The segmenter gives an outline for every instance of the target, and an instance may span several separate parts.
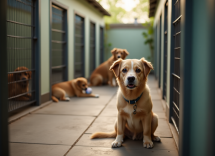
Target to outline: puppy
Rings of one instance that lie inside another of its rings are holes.
[[[88,86],[87,83],[87,79],[86,79],[82,77],[69,81],[59,83],[52,86],[52,99],[54,102],[58,102],[59,101],[58,98],[62,101],[68,101],[70,100],[69,97],[77,96],[78,97],[99,97],[99,95],[97,93],[96,95],[92,94],[86,94],[82,92],[85,90],[87,90]]]
[[[17,100],[26,101],[31,99],[31,95],[30,94],[26,94],[22,96],[19,96],[20,94],[27,93],[29,90],[29,81],[31,78],[32,72],[27,70],[29,70],[29,69],[23,66],[15,69],[15,73],[16,71],[17,73],[8,74],[8,84],[9,94],[9,98],[12,98],[13,100]],[[13,98],[11,97],[17,96],[19,97]],[[19,72],[19,71],[23,71],[24,72]]]
[[[107,61],[106,61],[96,68],[91,75],[90,80],[90,86],[98,86],[100,85],[109,83],[110,86],[113,86],[112,80],[114,76],[113,72],[111,71],[109,71],[110,66],[114,63],[113,62],[120,58],[123,59],[125,59],[128,54],[129,54],[127,50],[125,49],[121,49],[115,48],[111,51],[112,55]]]
[[[100,132],[92,134],[91,138],[105,138],[116,137],[116,140],[112,143],[112,147],[120,147],[122,144],[124,136],[133,139],[143,139],[143,146],[146,148],[153,148],[153,141],[160,141],[160,137],[153,135],[158,125],[158,119],[157,115],[152,112],[152,102],[149,90],[149,88],[146,83],[147,81],[147,77],[150,71],[153,67],[151,63],[143,58],[139,60],[135,59],[131,59],[125,60],[120,59],[114,62],[110,68],[114,73],[117,79],[119,86],[117,97],[117,103],[118,115],[117,120],[115,124],[115,131],[111,133],[104,133]]]

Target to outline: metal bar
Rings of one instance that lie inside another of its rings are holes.
[[[177,126],[173,117],[171,117],[173,123],[175,128],[179,135],[179,131]]]
[[[179,91],[174,87],[172,88],[180,95]]]
[[[173,76],[179,79],[181,78],[177,75],[173,73],[172,74]]]
[[[27,79],[29,80],[21,80],[9,82],[7,83],[10,84],[17,83],[26,81],[30,81],[32,79]]]
[[[179,109],[175,102],[173,101],[174,106],[176,107],[179,112]]]
[[[174,24],[180,20],[182,16],[181,14],[174,22],[173,20],[173,24]]]
[[[182,31],[178,32],[173,35],[174,37],[182,33],[180,32]]]
[[[36,27],[33,25],[31,25],[18,22],[10,20],[7,20],[7,22],[13,23],[17,24],[31,27]]]
[[[32,37],[28,37],[18,36],[11,35],[7,35],[7,37],[15,38],[26,39],[34,39]]]
[[[52,31],[62,33],[67,33],[65,31],[56,29],[51,29]]]
[[[21,73],[31,71],[35,71],[35,69],[29,69],[31,70],[26,70],[18,71],[8,72],[8,74],[19,73]]]
[[[177,60],[179,60],[181,59],[177,57],[173,57]]]
[[[177,1],[173,4],[176,5],[179,1],[180,0],[175,0]]]
[[[26,95],[30,93],[32,93],[36,91],[34,90],[31,91],[17,95],[9,98],[7,99],[9,100],[19,97]]]
[[[34,103],[37,101],[35,100],[27,102],[21,104],[21,106],[14,108],[16,109],[11,109],[10,111],[10,108],[8,112],[12,112],[13,111],[21,108]],[[14,104],[10,104],[8,105],[12,105]]]
[[[35,6],[31,5],[19,0],[16,0],[16,1],[24,4],[29,6],[33,7]]]
[[[53,43],[64,44],[67,42],[65,41],[60,41],[52,40],[51,42]]]
[[[59,65],[61,66],[56,66],[50,68],[52,69],[57,69],[66,67],[66,65]]]

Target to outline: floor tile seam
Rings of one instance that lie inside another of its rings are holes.
[[[55,114],[41,113],[33,113],[33,115],[51,115],[64,116],[82,116],[87,117],[85,116],[92,117],[97,117],[97,114],[96,116],[90,115],[84,115],[70,114]]]
[[[10,141],[9,143],[23,144],[27,144],[40,145],[47,145],[60,146],[66,146],[70,147],[72,145],[66,144],[52,144],[42,143],[38,143],[24,142],[16,142]]]
[[[115,149],[123,148],[127,147],[125,148],[129,150],[130,149],[141,149],[141,148],[146,149],[143,147],[138,147],[140,148],[137,147],[132,147],[134,148],[126,146],[122,146],[118,148],[111,148],[111,146],[109,147],[95,146],[80,145],[75,145],[75,146],[82,147],[91,147],[102,148]],[[170,149],[156,149],[153,148],[149,150],[158,151],[165,151],[163,150],[170,151],[177,151],[177,148],[176,150]]]
[[[95,117],[91,123],[86,129],[78,138],[69,149],[64,155],[65,156],[66,156],[77,143],[81,138],[87,131],[99,116],[104,110],[113,98],[115,95],[117,91],[116,90],[115,94],[113,94],[109,100],[105,105],[98,115]]]

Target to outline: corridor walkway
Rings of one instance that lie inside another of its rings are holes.
[[[90,135],[94,132],[98,131],[109,132],[114,130],[113,125],[116,119],[117,112],[116,103],[116,97],[117,87],[101,86],[103,87],[93,87],[93,92],[100,95],[100,98],[72,98],[70,102],[65,102],[53,103],[28,115],[25,116],[9,125],[10,138],[10,152],[11,156],[61,156],[65,155],[70,156],[140,156],[144,155],[147,156],[178,156],[178,152],[162,107],[161,99],[158,93],[156,82],[153,76],[149,75],[148,85],[150,86],[153,103],[153,111],[159,115],[159,125],[155,135],[161,136],[161,143],[154,143],[154,149],[144,149],[142,141],[135,141],[126,139],[121,148],[111,148],[111,144],[114,138],[89,140]]]

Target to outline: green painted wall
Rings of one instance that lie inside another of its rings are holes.
[[[128,59],[139,59],[143,57],[147,58],[146,59],[150,56],[150,52],[149,45],[145,45],[144,42],[144,38],[142,34],[144,31],[148,31],[145,29],[140,29],[128,28],[124,28],[122,29],[111,29],[107,31],[107,36],[108,43],[111,43],[112,45],[110,49],[111,51],[113,48],[117,48],[128,49],[126,50],[130,53],[127,58]],[[110,51],[106,52],[105,53],[105,60],[107,60],[111,55]]]
[[[89,25],[90,21],[94,22],[96,25],[96,64],[98,67],[99,63],[99,48],[100,50],[99,43],[99,27],[104,25],[103,15],[100,12],[87,2],[83,0],[58,0],[56,1],[67,7],[68,7],[67,14],[68,12],[68,80],[70,80],[74,78],[74,18],[75,12],[76,12],[84,17],[85,21],[85,76],[87,79],[90,75],[89,74],[89,63],[90,65],[89,56],[89,51],[90,47],[89,42],[89,37],[90,32]],[[50,14],[50,1],[48,0],[41,0],[41,24],[40,22],[41,30],[41,93],[42,95],[46,93],[50,92],[50,85],[49,68],[50,70],[49,61],[49,55],[50,49],[49,45],[50,39],[49,40],[50,32],[49,28]]]

